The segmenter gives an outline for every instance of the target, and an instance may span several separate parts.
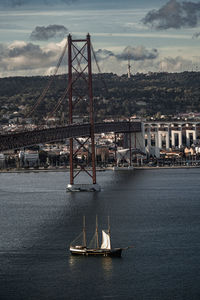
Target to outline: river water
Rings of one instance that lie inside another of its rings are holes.
[[[102,186],[102,191],[98,193],[66,193],[65,188],[69,178],[69,174],[63,172],[0,174],[0,299],[4,300],[21,299],[19,300],[38,299],[156,299],[200,299],[200,169],[158,169],[154,170],[120,171],[106,171],[97,173],[98,183]],[[110,216],[112,239],[113,246],[122,248],[133,244],[134,248],[123,252],[122,258],[86,257],[72,257],[69,252],[69,244],[80,232],[82,228],[82,216],[86,215],[87,236],[89,240],[95,229],[95,218],[97,213],[99,221],[99,227],[103,228],[107,227],[107,215]],[[86,175],[78,178],[83,182]]]

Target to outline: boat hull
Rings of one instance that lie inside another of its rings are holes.
[[[72,255],[92,256],[102,256],[107,257],[105,256],[114,257],[121,257],[121,254],[123,249],[121,248],[115,248],[110,250],[104,249],[89,249],[87,248],[77,249],[73,247],[70,247],[70,251]]]

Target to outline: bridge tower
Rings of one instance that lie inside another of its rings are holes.
[[[81,103],[85,107],[89,117],[90,129],[89,135],[82,140],[75,138],[70,138],[70,183],[67,187],[67,191],[100,191],[100,186],[96,182],[96,173],[95,150],[94,121],[93,97],[92,84],[92,74],[91,51],[91,44],[90,35],[88,34],[85,39],[72,39],[72,37],[69,33],[68,38],[68,86],[69,108],[69,125],[74,125],[74,113],[76,105]],[[74,183],[75,179],[81,172],[85,172],[93,183]],[[81,163],[76,159],[78,152],[84,150],[87,154],[87,162]],[[75,149],[75,144],[79,147]],[[75,170],[75,161],[77,167]]]

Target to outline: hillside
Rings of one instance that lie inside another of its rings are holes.
[[[147,74],[137,74],[128,79],[126,75],[120,76],[111,73],[99,74],[93,74],[93,87],[95,111],[95,116],[96,120],[100,120],[106,117],[119,117],[124,116],[128,117],[134,114],[145,116],[151,116],[157,114],[174,114],[192,111],[200,112],[200,72],[184,72],[182,73],[157,73]],[[48,77],[36,76],[38,77],[13,77],[0,79],[0,106],[1,104],[0,117],[1,122],[5,123],[8,116],[12,116],[14,112],[23,117],[33,106],[47,84],[50,78]],[[33,119],[37,122],[53,110],[58,100],[62,95],[67,85],[67,79],[66,75],[57,75],[54,81],[46,96],[33,115]],[[86,115],[87,104],[84,98],[75,107],[75,114],[82,115]],[[62,104],[56,114],[57,117],[67,119],[67,98]],[[83,82],[78,85],[79,91],[83,92]]]

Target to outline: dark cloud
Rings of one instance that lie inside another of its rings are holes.
[[[182,27],[192,28],[197,26],[200,19],[200,3],[188,2],[184,2],[180,3],[175,0],[170,0],[163,6],[158,10],[153,10],[147,13],[145,17],[142,21],[144,24],[149,25],[154,28],[160,30],[172,28],[178,29]]]
[[[117,55],[117,58],[121,60],[127,60],[128,58],[135,61],[142,60],[146,60],[156,59],[158,56],[158,51],[157,49],[153,49],[149,50],[147,49],[143,46],[133,47],[129,46],[125,48],[121,54]]]
[[[126,60],[130,59],[136,61],[148,60],[155,59],[157,58],[159,54],[157,49],[153,49],[149,50],[142,46],[135,47],[127,46],[123,51],[123,52],[119,54],[115,54],[111,51],[103,49],[100,49],[96,52],[97,60],[104,60],[109,58],[110,57],[114,57],[119,60]]]
[[[197,32],[193,34],[192,38],[195,39],[199,38],[200,34],[200,32]]]
[[[49,5],[62,4],[62,3],[67,4],[71,4],[79,0],[38,0],[40,1],[36,0],[34,2],[31,0],[1,0],[0,3],[1,6],[15,7],[25,5],[29,5],[29,4],[33,5],[34,4],[38,5],[38,3],[41,4],[45,5]]]
[[[59,37],[64,37],[68,32],[67,28],[65,26],[59,25],[50,25],[46,27],[42,26],[37,26],[32,32],[30,36],[30,39],[33,40],[40,40],[40,41],[44,40],[48,40],[52,38]]]
[[[22,46],[20,44],[19,46],[17,45],[13,47],[9,48],[7,53],[9,58],[23,57],[30,58],[45,59],[55,55],[52,51],[45,52],[41,49],[39,45],[35,45],[31,43],[27,43]]]
[[[113,57],[115,56],[113,52],[105,49],[98,49],[95,53],[95,54],[97,58],[97,60],[103,60],[108,58],[109,57],[113,56]]]
[[[66,4],[70,4],[78,1],[79,0],[62,0],[60,1]]]
[[[24,5],[25,4],[29,3],[29,0],[1,0],[0,3],[1,6],[15,7]]]
[[[28,1],[24,0],[9,0],[4,2],[8,2],[6,3],[10,6],[15,6],[13,7],[17,6],[20,6],[26,3]]]

